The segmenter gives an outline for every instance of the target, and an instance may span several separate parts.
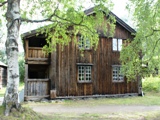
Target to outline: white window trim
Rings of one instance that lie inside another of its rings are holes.
[[[121,68],[121,65],[112,65],[112,82],[124,82],[124,76],[125,75],[120,74],[120,69],[118,70],[118,74],[117,77],[118,75],[118,80],[114,80],[113,77],[114,72],[113,74],[113,68]],[[122,76],[123,78],[122,80],[119,80],[119,77]]]
[[[77,66],[78,64],[78,78],[77,76],[78,80],[78,83],[91,83],[92,81],[92,64],[86,64],[86,65],[82,63],[78,63]],[[79,78],[80,72],[79,74],[79,67],[84,67],[84,73],[81,73],[83,75],[84,79],[85,80],[80,80]],[[91,77],[90,78],[89,80],[86,80],[87,75],[86,77],[87,72],[86,74],[87,69],[85,68],[89,67],[90,68],[90,72],[87,74]]]
[[[120,52],[122,48],[123,40],[124,39],[112,38],[112,50],[115,52]],[[115,40],[116,43],[114,43]],[[120,41],[121,41],[121,42],[120,43]],[[115,44],[117,45],[114,45]],[[121,45],[120,46],[120,44],[121,44]],[[117,48],[114,48],[115,47]]]

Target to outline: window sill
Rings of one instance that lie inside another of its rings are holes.
[[[113,53],[120,53],[122,51],[116,51],[112,50]]]
[[[124,80],[114,81],[112,80],[113,83],[120,83],[124,82]]]
[[[93,82],[91,81],[78,81],[77,83],[84,84],[88,84]]]
[[[76,63],[77,66],[93,66],[93,64],[91,63]]]
[[[79,48],[79,50],[86,51],[91,51],[92,49],[91,48],[87,48],[85,49]]]

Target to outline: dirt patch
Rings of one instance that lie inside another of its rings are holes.
[[[160,114],[160,106],[153,106],[135,105],[93,105],[94,106],[90,105],[84,104],[76,106],[68,105],[62,103],[64,102],[59,102],[61,103],[30,103],[28,104],[30,108],[39,113],[41,113],[45,115],[49,115],[53,116],[58,120],[66,119],[67,120],[100,120],[98,119],[107,120],[159,120]]]
[[[159,111],[160,111],[160,106],[140,106],[134,105],[136,106],[130,105],[129,106],[123,105],[105,105],[91,106],[87,106],[83,105],[79,106],[65,106],[62,104],[44,104],[46,105],[41,104],[35,105],[37,104],[30,106],[34,111],[45,114],[48,113],[58,113],[56,114],[63,113],[74,113],[78,114],[89,113],[97,113],[101,114],[110,113],[123,113],[142,112]]]

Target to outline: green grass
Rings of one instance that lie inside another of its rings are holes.
[[[37,113],[30,108],[28,107],[24,107],[19,110],[13,109],[12,108],[11,112],[9,116],[4,116],[4,110],[5,110],[3,106],[0,106],[0,120],[52,120],[53,118],[53,116],[49,116],[43,115],[39,113]]]
[[[160,93],[151,92],[147,92],[144,97],[137,96],[133,97],[121,98],[100,98],[94,99],[78,100],[79,99],[72,101],[74,100],[66,100],[62,103],[60,103],[68,106],[78,106],[83,104],[86,105],[90,106],[91,105],[93,106],[106,104],[109,105],[148,105],[146,106],[151,105],[160,105]]]

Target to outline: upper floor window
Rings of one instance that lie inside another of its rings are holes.
[[[78,67],[78,82],[82,83],[87,82],[91,82],[91,66],[87,65],[85,66],[81,65],[79,66]]]
[[[117,65],[113,65],[112,68],[112,78],[113,82],[123,82],[124,81],[124,77],[120,72],[121,66]]]
[[[90,40],[87,38],[82,37],[84,36],[78,36],[79,48],[82,49],[90,49],[91,45],[90,47]]]
[[[121,51],[122,47],[122,39],[113,38],[112,41],[112,47],[113,51]]]

